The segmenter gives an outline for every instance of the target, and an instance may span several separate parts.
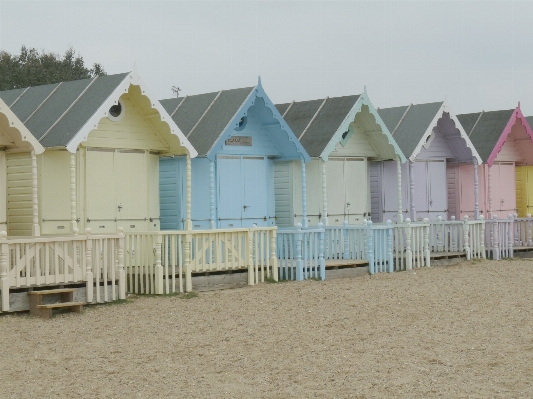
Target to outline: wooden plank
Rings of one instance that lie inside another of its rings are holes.
[[[70,292],[74,292],[74,289],[54,289],[52,290],[44,290],[34,291],[30,291],[26,294],[31,295],[42,295],[57,294]]]
[[[62,308],[75,307],[82,306],[86,304],[85,302],[62,302],[64,303],[44,304],[38,305],[37,308],[42,309],[49,309]]]

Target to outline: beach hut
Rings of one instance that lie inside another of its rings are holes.
[[[261,227],[276,225],[276,220],[292,225],[293,221],[289,214],[278,214],[274,197],[275,165],[281,162],[293,165],[300,170],[309,157],[266,94],[260,80],[256,86],[162,100],[161,103],[200,155],[192,161],[192,223],[194,229],[250,227],[254,224]],[[161,228],[166,229],[180,229],[185,218],[184,200],[182,188],[186,181],[184,160],[180,157],[162,159],[160,165],[161,179],[160,183],[161,197]],[[298,201],[305,201],[305,195],[300,193]]]
[[[454,113],[450,111],[446,101],[423,104],[415,104],[377,110],[409,162],[403,167],[402,192],[401,204],[409,204],[402,211],[402,217],[407,215],[414,221],[420,221],[426,218],[433,220],[441,215],[446,221],[449,215],[455,215],[456,192],[454,192],[454,180],[449,181],[450,171],[456,169],[458,165],[465,165],[465,172],[470,176],[477,175],[477,166],[481,161],[477,152]],[[376,166],[375,183],[372,187],[372,196],[382,201],[378,206],[378,221],[395,218],[394,202],[398,200],[397,191],[390,187],[395,180],[393,165],[385,163]],[[462,188],[468,192],[463,194],[473,198],[477,195],[473,184]]]
[[[67,234],[89,227],[93,233],[115,233],[120,226],[126,231],[159,230],[159,157],[165,155],[178,155],[195,156],[196,152],[160,104],[147,91],[137,72],[133,72],[0,92],[0,97],[23,125],[35,139],[33,151],[26,150],[21,152],[5,150],[5,167],[7,178],[7,230],[10,235]]]
[[[307,208],[302,208],[298,202],[293,202],[290,213],[298,218],[303,216],[312,226],[322,222],[327,225],[342,225],[345,220],[350,224],[359,224],[375,214],[371,206],[369,165],[371,161],[394,160],[398,165],[406,159],[372,104],[365,90],[362,94],[349,96],[288,103],[277,105],[278,109],[297,136],[312,159],[306,166],[306,177],[303,181],[307,194]],[[297,174],[287,165],[281,164],[275,172],[279,176],[276,187],[277,196],[283,198],[286,186],[295,198],[302,185],[301,175]]]
[[[482,158],[483,164],[480,168],[479,189],[480,193],[479,206],[480,213],[492,218],[493,213],[503,218],[518,211],[521,216],[525,216],[533,210],[533,176],[531,172],[533,163],[533,134],[529,125],[518,105],[515,109],[481,112],[459,115],[458,118]],[[476,205],[471,198],[461,197],[457,214],[470,214]],[[459,187],[464,187],[473,184],[473,177],[458,169],[460,174]]]

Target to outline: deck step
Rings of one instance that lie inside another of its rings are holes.
[[[46,290],[30,291],[29,290],[28,295],[48,295],[74,292],[74,289],[54,289],[50,290]]]
[[[60,302],[62,303],[45,304],[37,305],[37,308],[42,309],[66,308],[71,307],[80,307],[86,304],[85,302]]]

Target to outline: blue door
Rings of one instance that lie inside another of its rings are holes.
[[[232,156],[222,155],[217,157],[218,205],[218,228],[251,227],[253,223],[262,226],[266,226],[273,221],[269,214],[269,209],[274,207],[269,207],[269,201],[273,201],[273,191],[268,179],[268,164],[269,160],[262,156]]]

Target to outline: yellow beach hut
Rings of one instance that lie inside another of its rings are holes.
[[[26,133],[28,142],[21,151],[6,148],[0,166],[4,168],[7,182],[5,189],[6,207],[6,224],[8,235],[66,234],[89,227],[93,234],[116,232],[120,226],[127,232],[159,230],[159,156],[185,155],[189,159],[198,154],[158,101],[150,94],[135,69],[133,72],[0,92],[1,106],[19,120],[18,127],[20,132],[29,131],[33,137]],[[11,122],[0,120],[0,129]],[[20,143],[21,138],[14,134]]]

